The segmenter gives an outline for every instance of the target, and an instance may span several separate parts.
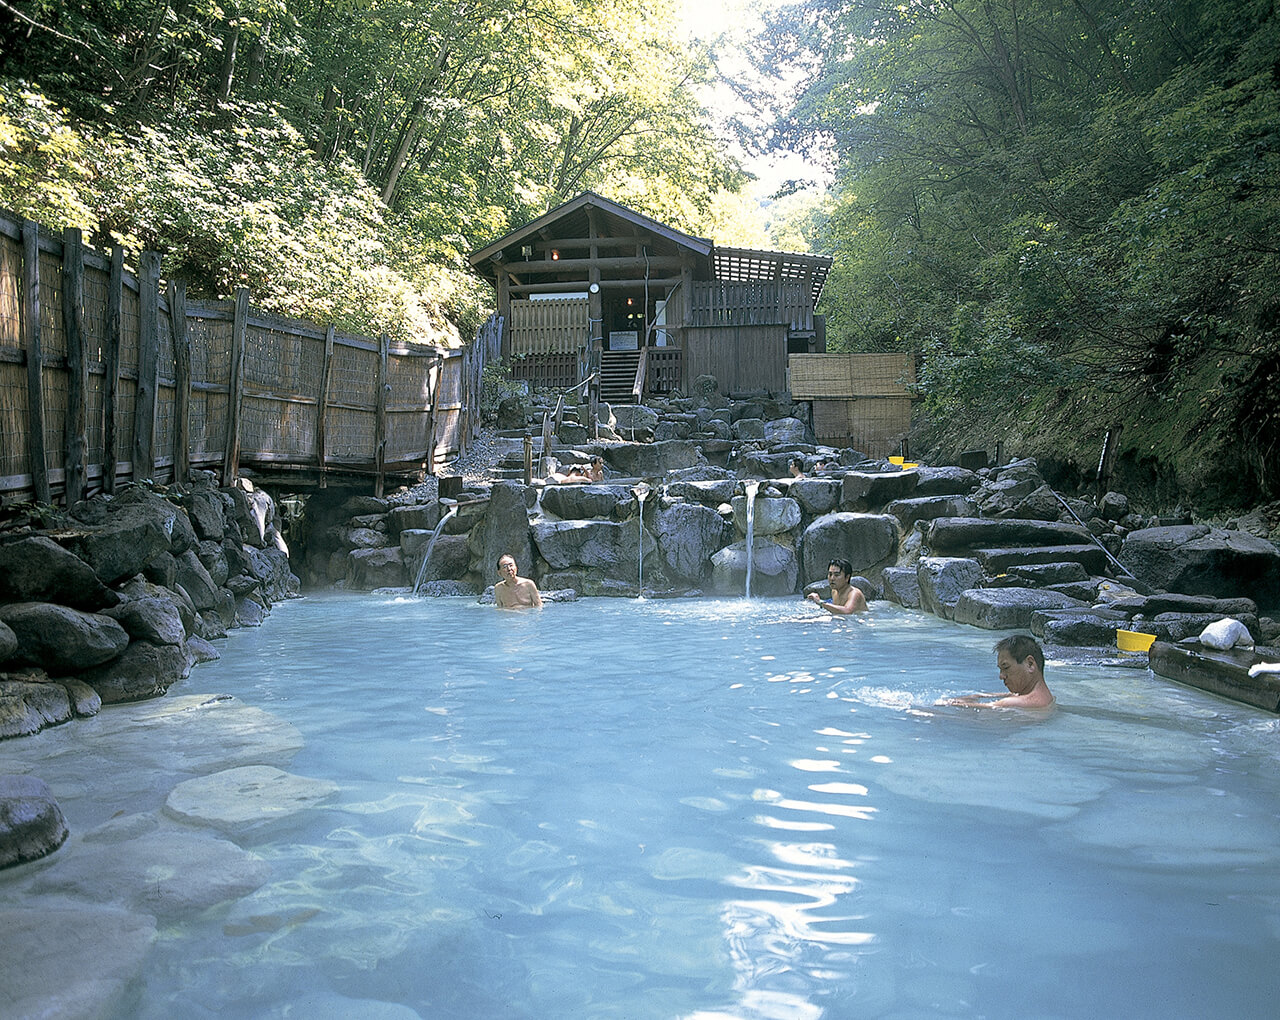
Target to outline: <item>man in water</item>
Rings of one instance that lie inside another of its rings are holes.
[[[509,609],[541,608],[543,604],[538,588],[533,580],[518,576],[516,563],[512,555],[504,554],[498,561],[498,569],[502,579],[494,584],[494,591],[497,607]]]
[[[828,579],[831,586],[831,600],[825,601],[815,592],[807,595],[806,599],[815,603],[833,615],[846,615],[867,610],[866,598],[862,591],[851,583],[853,566],[847,559],[834,559],[829,562]]]
[[[1044,653],[1035,638],[1024,635],[1015,635],[1003,639],[994,646],[1000,677],[1008,692],[982,693],[944,700],[941,704],[966,707],[985,707],[1034,709],[1047,708],[1054,704],[1054,699],[1044,679]]]

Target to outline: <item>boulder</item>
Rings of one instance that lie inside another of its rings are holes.
[[[1205,627],[1225,618],[1219,613],[1203,613],[1162,612],[1147,620],[1143,620],[1139,629],[1154,624],[1149,630],[1158,630],[1158,634],[1161,638],[1177,642],[1185,639],[1199,636]],[[1257,617],[1252,614],[1238,614],[1231,617],[1244,625],[1251,635],[1257,633],[1259,629]]]
[[[438,501],[432,503],[397,506],[391,509],[387,516],[387,534],[393,538],[408,530],[434,530],[438,525],[440,513]]]
[[[709,571],[713,554],[724,545],[729,530],[720,514],[709,507],[698,504],[676,503],[657,515],[656,522],[658,550],[669,575],[693,583],[700,583]]]
[[[229,565],[224,548],[221,542],[212,540],[203,540],[196,545],[196,554],[200,562],[208,573],[214,585],[220,587],[226,584],[229,577]]]
[[[665,487],[668,496],[686,499],[714,507],[730,501],[737,487],[737,482],[732,478],[720,478],[703,480],[683,480],[670,483]]]
[[[661,477],[674,470],[693,467],[705,463],[698,442],[674,440],[666,442],[650,444],[621,444],[605,448],[604,453],[606,461],[610,467],[629,477]]]
[[[369,591],[377,588],[401,586],[407,583],[404,559],[400,549],[394,548],[352,550],[348,555],[347,584],[351,589]]]
[[[157,598],[130,599],[121,605],[104,611],[102,615],[108,616],[120,623],[132,638],[145,640],[158,645],[181,645],[186,637],[186,631],[180,613],[172,600]]]
[[[49,682],[29,682],[19,679],[4,678],[20,674],[0,674],[0,738],[27,736],[38,732],[48,726],[56,725],[71,719],[73,711],[67,690],[61,684]],[[35,671],[36,675],[47,681],[47,677],[41,671]],[[4,853],[0,847],[0,858]]]
[[[542,520],[533,525],[533,535],[537,550],[553,570],[563,570],[576,567],[595,568],[612,578],[638,577],[640,542],[644,542],[643,551],[647,559],[656,549],[656,542],[646,529],[641,540],[639,525],[635,522],[620,523],[604,521],[558,521]]]
[[[893,515],[898,521],[903,531],[909,531],[917,521],[932,520],[944,517],[962,517],[971,516],[977,511],[972,502],[963,496],[953,495],[938,495],[895,500],[886,505],[885,513]]]
[[[103,704],[142,700],[164,694],[172,684],[188,675],[193,662],[184,647],[171,645],[158,646],[145,641],[133,641],[118,659],[106,665],[83,671],[80,678],[98,692]]]
[[[956,605],[963,593],[978,586],[983,576],[982,569],[975,559],[926,556],[919,559],[916,570],[920,597],[920,608],[945,619],[951,619]]]
[[[919,477],[915,470],[882,473],[859,471],[851,471],[842,475],[841,505],[843,509],[862,512],[881,509],[894,500],[906,499],[913,495]]]
[[[1101,547],[1092,544],[1066,545],[1039,547],[981,548],[972,549],[972,556],[980,562],[988,573],[994,575],[1006,572],[1019,565],[1030,565],[1071,561],[1080,564],[1089,576],[1103,574],[1109,564],[1105,551]]]
[[[770,498],[757,496],[754,501],[753,512],[753,535],[761,537],[783,534],[797,527],[801,522],[801,514],[799,504],[792,498]],[[739,534],[745,535],[747,527],[745,496],[734,496],[731,501],[734,524]]]
[[[624,519],[636,506],[637,500],[632,488],[626,485],[584,484],[547,485],[542,492],[541,503],[543,510],[562,519]]]
[[[957,622],[989,629],[1008,630],[1029,630],[1032,616],[1036,610],[1055,608],[1085,608],[1088,604],[1058,593],[1037,589],[1012,587],[1008,588],[972,589],[963,593],[955,604],[952,617]]]
[[[816,518],[804,531],[800,541],[801,569],[804,577],[825,577],[829,561],[838,558],[849,559],[855,573],[873,575],[896,560],[899,538],[897,522],[892,516],[842,512],[836,512]]]
[[[56,541],[89,565],[104,585],[111,585],[139,573],[157,554],[170,551],[174,517],[178,516],[177,509],[161,499],[162,507],[153,503],[125,505],[105,517],[100,525],[58,533]]]
[[[918,480],[913,494],[919,497],[965,495],[971,492],[978,486],[980,479],[975,472],[964,468],[951,466],[933,467],[922,466],[914,470]]]
[[[126,600],[156,599],[172,607],[179,615],[185,632],[189,635],[194,631],[197,615],[195,607],[185,595],[178,591],[160,586],[141,578],[134,578],[121,587],[120,591]]]
[[[1130,506],[1128,498],[1122,493],[1111,491],[1107,491],[1099,502],[1098,511],[1101,517],[1106,521],[1117,522],[1126,517],[1130,512]]]
[[[176,558],[169,551],[162,551],[146,563],[141,575],[153,583],[164,587],[171,588],[176,586],[178,570]]]
[[[64,677],[57,680],[67,693],[74,715],[78,717],[93,717],[101,710],[101,700],[97,692],[82,681],[72,677]]]
[[[1049,585],[1088,581],[1090,575],[1078,561],[1065,561],[1033,564],[1027,563],[1012,564],[1006,569],[1009,574],[1042,585]]]
[[[263,603],[252,597],[245,597],[235,599],[234,625],[238,627],[245,627],[252,628],[261,626],[267,616],[267,610]]]
[[[766,422],[764,438],[769,445],[774,446],[797,444],[812,442],[813,437],[806,424],[800,419],[793,417],[784,417]]]
[[[228,509],[229,499],[225,500],[222,492],[201,490],[189,493],[183,498],[183,504],[198,539],[205,541],[221,541],[226,534],[225,513]]]
[[[1017,519],[1051,521],[1057,521],[1063,516],[1064,510],[1062,504],[1049,486],[1045,484],[1038,487],[1009,510],[1000,512],[999,516]]]
[[[207,826],[237,836],[287,818],[318,804],[332,796],[339,789],[335,783],[299,776],[267,765],[246,765],[191,779],[177,785],[166,798],[164,810],[168,816],[186,824]]]
[[[623,405],[612,405],[613,414],[615,419],[613,427],[619,433],[629,436],[633,433],[653,433],[659,421],[658,413],[643,405],[627,404]]]
[[[885,598],[907,608],[921,608],[920,587],[916,570],[903,567],[887,567],[881,573]]]
[[[475,585],[465,583],[455,580],[445,580],[425,581],[417,594],[432,597],[475,597],[480,594]]]
[[[741,400],[736,400],[727,407],[730,422],[735,423],[743,419],[764,420],[765,412],[763,405],[755,401]]]
[[[789,464],[795,455],[788,453],[778,453],[749,449],[742,449],[736,454],[734,462],[737,475],[744,478],[777,479],[789,478]]]
[[[103,584],[90,566],[78,557],[44,535],[29,535],[0,545],[0,602],[53,602],[89,611],[116,604],[116,595]]]
[[[800,478],[792,482],[787,493],[798,503],[805,514],[813,516],[819,516],[836,510],[841,496],[842,484],[838,479],[816,478]]]
[[[1246,595],[1265,605],[1280,604],[1280,549],[1268,541],[1244,532],[1213,528],[1203,525],[1182,525],[1135,530],[1125,536],[1119,557],[1124,566],[1142,581],[1154,587],[1185,594],[1218,597]]]
[[[297,590],[297,579],[292,575],[287,554],[272,545],[260,550],[250,547],[245,547],[249,562],[249,575],[259,582],[260,589],[268,602],[281,601]],[[369,550],[373,552],[399,552],[398,547],[388,550]]]
[[[177,582],[186,593],[197,610],[206,610],[217,606],[219,587],[199,559],[195,551],[189,549],[177,557]]]
[[[4,663],[12,657],[18,648],[18,638],[12,629],[0,620],[0,663]]]
[[[760,538],[753,541],[751,562],[752,572],[751,596],[777,596],[795,594],[799,575],[796,553],[790,546],[770,538]],[[718,550],[712,557],[712,589],[720,594],[741,595],[746,592],[747,550],[745,540]]]
[[[493,484],[490,491],[490,499],[482,521],[470,530],[470,547],[473,557],[479,560],[479,573],[486,578],[496,576],[498,559],[507,553],[513,556],[521,573],[526,574],[533,569],[533,546],[531,541],[528,511],[535,503],[536,495],[534,488],[512,481],[500,481]]]
[[[121,625],[108,617],[49,603],[30,602],[0,606],[0,621],[7,625],[17,638],[18,646],[14,658],[37,665],[53,674],[72,673],[107,662],[121,654],[129,643],[128,635]]]
[[[1079,610],[1038,611],[1033,617],[1031,627],[1034,633],[1039,626],[1038,636],[1048,643],[1071,646],[1091,646],[1114,647],[1116,642],[1116,629],[1129,629],[1122,617],[1117,621],[1115,613],[1086,609]]]
[[[408,581],[415,583],[421,578],[422,583],[462,578],[470,568],[470,557],[467,535],[455,536],[441,535],[436,541],[431,551],[430,561],[424,567],[421,558],[425,553],[425,548],[414,556],[405,556],[406,567],[410,569],[413,575]],[[496,561],[492,568],[496,573]]]
[[[738,419],[731,424],[731,436],[740,441],[764,441],[766,436],[766,424],[763,419],[756,417]]]
[[[928,529],[927,542],[933,552],[940,555],[949,555],[994,546],[1040,546],[1079,544],[1089,544],[1091,540],[1088,531],[1077,526],[1036,520],[1006,519],[999,520],[969,517],[935,519]]]
[[[0,775],[0,869],[45,857],[62,845],[69,833],[64,817],[49,788],[42,780],[30,775]],[[6,999],[13,1008],[12,988],[6,984]],[[6,928],[6,940],[13,937],[13,930]],[[27,947],[23,945],[23,953],[6,955],[26,956]]]

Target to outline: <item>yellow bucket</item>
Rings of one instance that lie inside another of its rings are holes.
[[[1116,634],[1117,648],[1122,651],[1147,652],[1156,639],[1156,635],[1117,629]]]
[[[909,469],[916,468],[920,466],[918,462],[904,462],[900,465],[905,469]]]
[[[905,458],[901,456],[889,456],[888,461],[892,464],[902,466],[904,463]]]

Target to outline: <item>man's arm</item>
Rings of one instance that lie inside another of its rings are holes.
[[[542,608],[543,602],[538,588],[535,582],[531,580],[528,582],[531,605],[536,608]]]

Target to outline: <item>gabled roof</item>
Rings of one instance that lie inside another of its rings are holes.
[[[833,261],[831,257],[806,254],[715,246],[712,258],[715,279],[729,282],[786,281],[809,282],[812,304],[816,307]]]
[[[590,191],[586,191],[469,255],[469,263],[480,272],[485,270],[487,261],[516,261],[505,253],[518,250],[527,242],[549,236],[588,237],[588,209],[595,209],[608,219],[637,231],[652,235],[655,239],[690,250],[703,257],[709,256],[713,247],[713,241],[684,233]]]

